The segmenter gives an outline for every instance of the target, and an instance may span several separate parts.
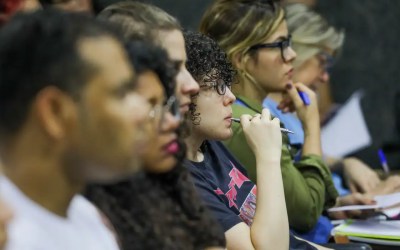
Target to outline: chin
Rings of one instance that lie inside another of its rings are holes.
[[[221,141],[230,139],[232,137],[233,133],[231,129],[228,129],[230,130],[224,133],[225,134],[221,134],[217,140],[221,140]]]
[[[176,166],[177,162],[177,161],[174,156],[169,156],[169,157],[159,160],[155,162],[149,163],[144,165],[144,170],[148,173],[156,174],[160,174],[165,173],[170,171]]]

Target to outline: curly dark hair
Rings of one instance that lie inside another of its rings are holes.
[[[103,213],[108,217],[115,228],[123,250],[142,249],[202,249],[212,246],[225,246],[225,238],[222,230],[202,202],[195,189],[188,170],[181,165],[185,154],[184,142],[180,139],[181,151],[177,156],[179,162],[169,173],[157,174],[142,172],[124,181],[109,185],[90,185],[84,194],[98,206]],[[159,65],[168,61],[162,51],[146,44],[140,43],[134,43],[128,46],[129,55],[138,73],[148,70],[152,70],[158,74],[167,92],[171,88],[170,75],[167,71],[169,67]]]
[[[185,30],[184,33],[185,42],[187,54],[187,58],[186,67],[196,81],[200,83],[204,81],[212,81],[223,80],[228,87],[230,87],[234,80],[235,75],[235,71],[232,65],[229,61],[225,53],[214,40],[198,32]],[[199,113],[196,113],[196,105],[192,102],[190,109],[191,115],[191,119],[194,125],[199,124],[201,119]],[[191,97],[196,99],[196,96]]]

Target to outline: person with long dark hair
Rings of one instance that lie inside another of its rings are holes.
[[[181,163],[185,153],[185,148],[180,138],[178,129],[179,123],[177,116],[179,110],[174,93],[174,79],[176,72],[167,55],[162,49],[140,42],[136,42],[128,46],[128,50],[135,69],[138,76],[137,81],[138,87],[137,91],[151,103],[153,103],[153,110],[149,113],[154,119],[152,128],[155,133],[151,140],[151,146],[145,150],[142,160],[144,171],[129,180],[110,185],[94,185],[88,188],[87,195],[103,212],[110,220],[116,231],[123,249],[219,249],[225,245],[225,239],[222,231],[201,201],[196,192],[187,169],[183,167]]]

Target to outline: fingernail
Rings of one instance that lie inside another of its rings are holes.
[[[291,83],[287,83],[286,85],[286,89],[291,89],[292,88],[292,84]]]

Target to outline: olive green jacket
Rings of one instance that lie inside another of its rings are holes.
[[[304,156],[298,161],[294,163],[293,158],[294,154],[293,149],[290,149],[288,136],[283,134],[281,165],[286,204],[288,213],[290,227],[300,232],[306,232],[310,230],[314,227],[325,208],[333,206],[336,200],[337,192],[334,186],[329,168],[323,162],[320,156],[314,155],[308,155]],[[244,166],[247,170],[251,180],[256,182],[256,162],[254,154],[248,145],[241,127],[239,123],[232,123],[233,134],[232,138],[224,142],[225,144],[235,156]],[[262,111],[262,105],[244,97],[238,96],[237,98],[247,105],[233,104],[233,113],[234,117],[239,117],[243,114],[249,114],[253,115]]]

